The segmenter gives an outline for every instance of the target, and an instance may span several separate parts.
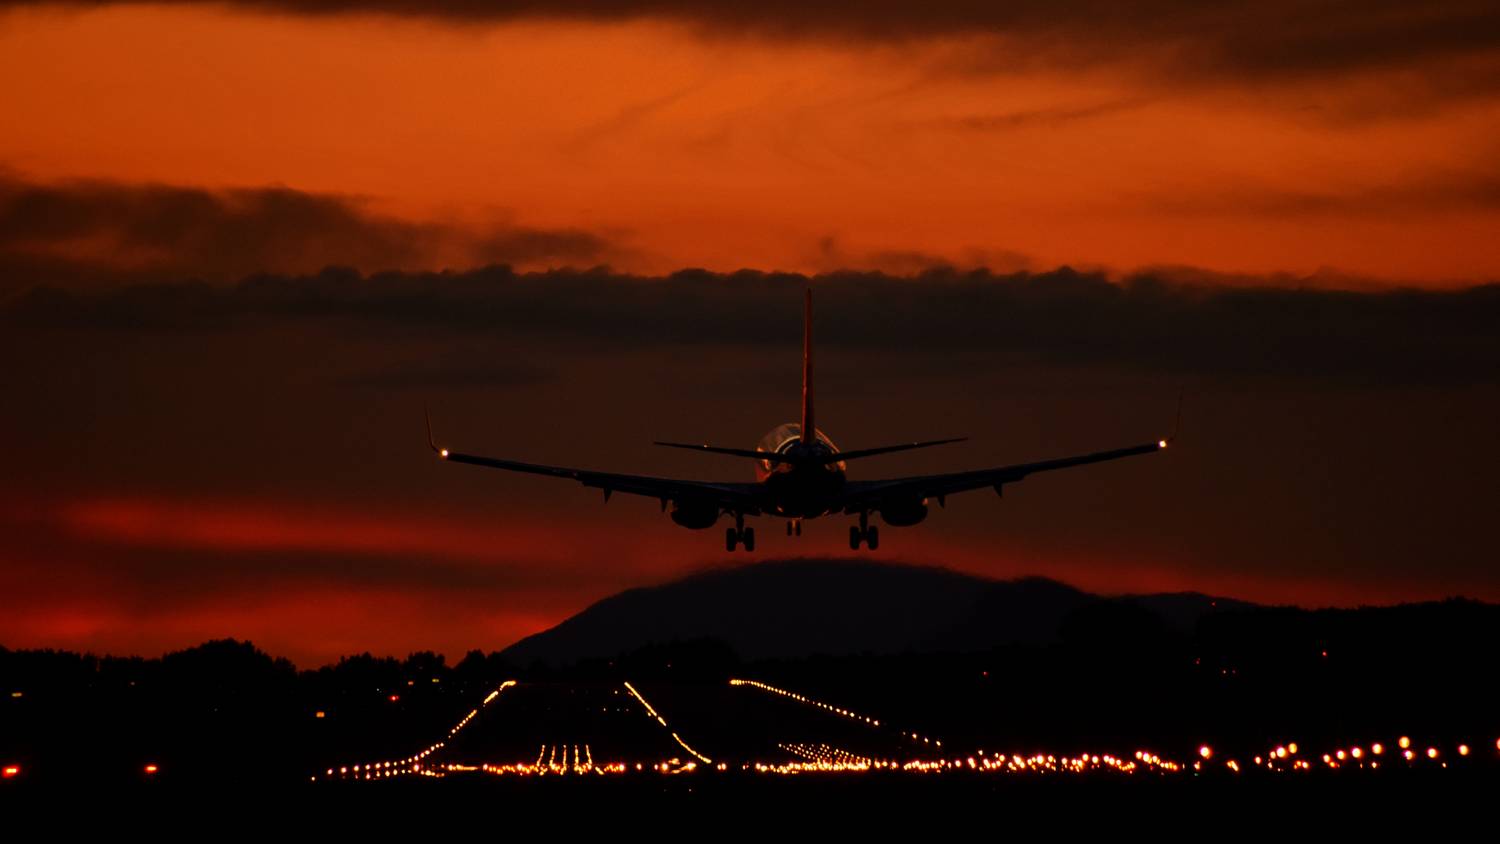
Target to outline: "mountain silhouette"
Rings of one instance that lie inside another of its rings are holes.
[[[1039,644],[1057,640],[1065,625],[1084,609],[1125,604],[1139,610],[1165,629],[1188,630],[1206,611],[1253,606],[1242,602],[1190,593],[1104,598],[1043,577],[995,580],[934,567],[862,561],[795,559],[706,571],[663,585],[631,589],[602,600],[556,626],[516,642],[500,654],[511,663],[566,665],[585,659],[608,658],[653,644],[700,639],[722,640],[744,659],[797,658],[815,655],[879,654],[982,650],[1013,643]]]

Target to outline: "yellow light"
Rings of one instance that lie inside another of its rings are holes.
[[[1288,752],[1291,754],[1296,754],[1298,751],[1298,745],[1294,742],[1292,742],[1287,745]]]
[[[19,765],[7,765],[0,772],[0,776],[7,778],[13,778],[19,775],[21,769]]]
[[[1458,752],[1461,756],[1465,756],[1469,755],[1470,749],[1467,744],[1460,744],[1458,747]]]
[[[1350,752],[1350,754],[1353,758],[1358,759],[1362,757],[1363,753],[1362,749],[1358,747],[1354,747]]]
[[[1438,756],[1438,752],[1437,748],[1433,747],[1429,747],[1427,751],[1428,758],[1435,758]]]
[[[1383,745],[1379,743],[1374,743],[1371,748],[1372,754],[1379,755],[1383,753]]]
[[[1287,748],[1283,746],[1276,748],[1275,755],[1278,758],[1285,758],[1287,754]]]
[[[157,773],[159,769],[156,764],[147,764],[144,768],[144,773],[148,775],[153,775]]]
[[[440,456],[444,459],[448,458],[449,454],[449,450],[445,448],[440,450]]]
[[[1208,745],[1204,745],[1199,748],[1199,755],[1204,759],[1210,759],[1212,756],[1212,750]]]
[[[1168,441],[1164,439],[1158,442],[1158,448],[1165,449],[1168,445]]]
[[[1403,736],[1398,739],[1398,744],[1400,748],[1405,749],[1409,748],[1411,743],[1409,737]]]
[[[320,719],[325,718],[325,712],[321,710],[315,711],[315,718]]]

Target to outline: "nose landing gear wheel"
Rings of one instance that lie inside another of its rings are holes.
[[[738,531],[734,528],[728,528],[726,531],[726,550],[729,552],[735,552],[738,542]]]
[[[879,543],[879,534],[877,526],[870,526],[866,531],[866,542],[868,549],[872,551],[878,549]]]
[[[755,533],[753,528],[745,528],[741,533],[741,538],[745,552],[753,552],[755,548]]]
[[[849,545],[852,550],[859,550],[863,538],[860,529],[856,526],[851,526],[849,530]]]

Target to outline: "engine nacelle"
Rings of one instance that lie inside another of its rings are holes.
[[[675,524],[691,529],[706,529],[712,527],[718,520],[720,512],[717,506],[695,504],[685,506],[674,501],[670,517]]]
[[[903,527],[915,525],[923,521],[928,513],[928,507],[925,499],[912,499],[903,501],[893,502],[879,509],[880,518],[889,525]]]

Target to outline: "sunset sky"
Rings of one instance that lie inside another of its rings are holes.
[[[966,2],[524,2],[361,0],[132,3],[0,3],[0,386],[7,410],[0,422],[0,645],[152,653],[231,635],[313,667],[347,652],[498,649],[618,590],[753,558],[723,553],[722,531],[686,532],[646,500],[612,499],[569,483],[437,464],[424,449],[422,407],[455,445],[512,458],[693,478],[750,480],[741,461],[652,449],[652,438],[746,446],[796,413],[800,289],[809,275],[819,293],[820,424],[843,447],[968,434],[971,443],[858,464],[857,477],[976,468],[1134,443],[1166,433],[1179,391],[1188,393],[1182,447],[1164,455],[1030,479],[1006,492],[961,495],[912,530],[889,529],[878,556],[997,576],[1041,574],[1100,591],[1202,590],[1262,601],[1322,605],[1500,594],[1493,521],[1500,388],[1500,13],[1492,2]],[[842,517],[814,522],[796,545],[762,519],[759,558],[847,554]]]

